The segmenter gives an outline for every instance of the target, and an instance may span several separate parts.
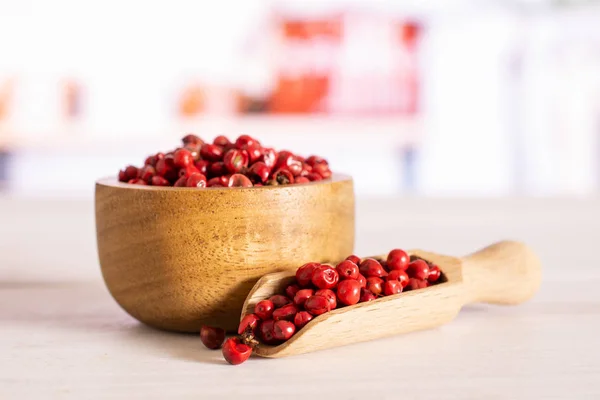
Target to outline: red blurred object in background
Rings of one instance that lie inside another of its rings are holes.
[[[12,99],[13,91],[13,80],[7,80],[5,81],[0,81],[0,121],[8,118],[10,108]]]
[[[415,22],[411,21],[407,21],[409,22],[400,23],[400,37],[402,42],[406,45],[410,47],[415,46],[419,35],[421,30],[419,25]]]
[[[419,73],[417,61],[418,42],[422,31],[421,27],[416,21],[405,21],[397,23],[399,34],[399,46],[401,50],[401,56],[399,62],[400,72],[397,77],[397,84],[399,92],[403,94],[399,111],[404,114],[416,114],[418,111],[418,106],[420,94],[420,88]]]
[[[82,115],[82,111],[83,91],[80,83],[72,79],[69,79],[64,82],[62,86],[63,114],[67,119],[74,119]]]
[[[185,117],[192,117],[200,115],[204,110],[205,100],[205,96],[203,88],[200,84],[194,84],[191,84],[184,88],[179,101],[179,112],[180,116]]]
[[[277,72],[276,86],[269,102],[269,110],[274,113],[307,113],[324,111],[323,102],[329,92],[330,80],[336,57],[335,53],[341,43],[342,29],[342,21],[339,16],[325,17],[304,20],[299,18],[280,16],[278,22],[282,38],[282,45]]]

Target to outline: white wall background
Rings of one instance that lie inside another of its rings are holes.
[[[495,2],[399,2],[329,1],[328,5],[346,4],[423,17],[428,29],[423,43],[424,115],[416,121],[388,120],[369,121],[341,120],[329,126],[316,119],[310,131],[316,136],[289,133],[298,128],[293,121],[266,122],[264,129],[254,123],[253,129],[281,132],[281,136],[266,134],[271,144],[308,153],[317,152],[329,157],[338,170],[354,174],[360,194],[389,194],[408,191],[429,195],[589,194],[599,189],[600,85],[600,10],[595,5],[568,10],[539,7],[517,9]],[[35,142],[60,132],[62,138],[77,134],[69,145],[23,146],[10,161],[11,187],[16,194],[90,197],[94,177],[113,173],[124,164],[141,161],[146,153],[176,145],[181,127],[172,125],[174,88],[186,75],[211,80],[215,85],[257,76],[245,74],[243,49],[261,34],[261,24],[271,4],[284,2],[255,1],[85,2],[71,0],[25,1],[0,0],[0,78],[15,77],[23,84],[16,98],[19,112],[0,124],[0,137],[17,129]],[[90,83],[94,96],[82,130],[57,119],[58,112],[47,107],[54,83],[71,75]],[[222,133],[238,135],[240,125],[221,121],[200,124],[211,136]],[[419,138],[416,165],[405,165],[402,157],[405,142]],[[303,7],[322,7],[323,2],[302,2]],[[336,134],[320,135],[323,126]],[[403,184],[414,179],[413,188]]]

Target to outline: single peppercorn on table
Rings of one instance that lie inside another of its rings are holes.
[[[220,350],[207,350],[197,334],[176,334],[150,328],[130,317],[114,302],[101,280],[95,245],[93,206],[91,201],[0,198],[0,400],[26,399],[267,399],[276,398],[303,399],[600,399],[600,350],[598,335],[600,328],[600,274],[597,251],[600,228],[600,199],[488,199],[466,200],[407,198],[357,199],[357,232],[355,254],[362,256],[379,254],[394,248],[422,248],[449,255],[464,255],[503,238],[514,238],[531,246],[542,262],[543,274],[540,290],[530,301],[516,307],[479,304],[465,307],[451,323],[432,329],[279,359],[253,358],[238,366],[227,365]]]

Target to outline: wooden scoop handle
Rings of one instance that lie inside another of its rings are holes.
[[[539,260],[532,250],[523,243],[511,241],[503,241],[489,246],[464,258],[463,259],[463,279],[466,286],[468,302],[482,302],[509,305],[522,303],[532,297],[540,286],[541,278],[541,268]]]

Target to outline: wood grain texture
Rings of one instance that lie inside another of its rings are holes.
[[[352,252],[354,243],[354,196],[352,179],[346,176],[334,175],[333,179],[304,185],[256,188],[212,188],[202,189],[146,187],[122,184],[110,179],[97,182],[95,203],[98,252],[103,277],[112,296],[133,317],[151,326],[167,330],[195,332],[204,324],[220,326],[230,330],[236,330],[240,310],[246,296],[258,278],[267,273],[295,268],[304,260],[335,261]]]
[[[374,301],[336,309],[313,319],[287,342],[277,346],[258,345],[254,354],[265,357],[281,357],[300,354],[440,326],[452,320],[464,305],[473,302],[485,302],[499,304],[518,304],[532,297],[539,287],[541,278],[539,261],[533,252],[522,243],[505,241],[490,246],[461,260],[456,258],[419,250],[409,252],[438,264],[442,270],[444,282],[427,288],[380,298]],[[295,278],[291,271],[265,275],[258,281],[245,301],[241,318],[252,311],[257,302],[283,291]],[[374,257],[383,258],[388,255]]]
[[[518,304],[530,299],[538,290],[541,282],[541,271],[540,262],[537,256],[529,247],[517,242],[502,242],[487,247],[480,251],[463,258],[463,269],[464,279],[468,289],[468,302],[480,302],[509,305]]]

